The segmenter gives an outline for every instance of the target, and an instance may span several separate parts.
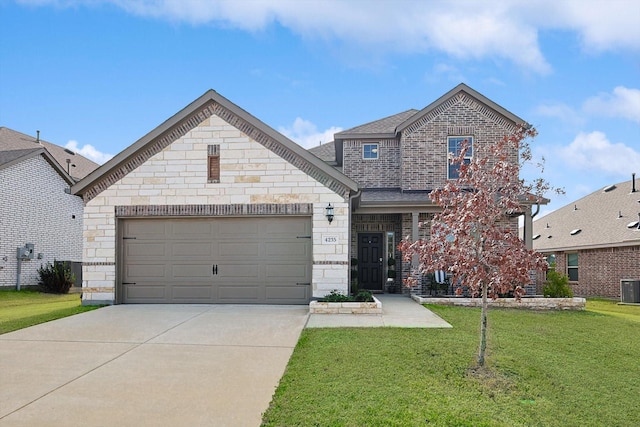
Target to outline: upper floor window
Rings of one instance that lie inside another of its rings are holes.
[[[459,172],[460,164],[454,164],[453,159],[461,154],[463,146],[468,142],[468,147],[463,162],[465,164],[469,164],[471,160],[473,152],[473,137],[469,136],[457,136],[455,137],[448,137],[448,149],[447,153],[448,171],[448,179],[455,179],[459,178]]]
[[[378,159],[379,157],[379,145],[376,143],[366,143],[368,144],[363,144],[363,159]]]

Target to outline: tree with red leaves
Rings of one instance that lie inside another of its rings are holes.
[[[541,254],[526,248],[525,244],[519,237],[515,217],[523,211],[523,202],[539,204],[545,193],[553,189],[542,177],[528,183],[519,178],[520,167],[532,162],[532,154],[527,139],[535,137],[537,133],[533,127],[518,126],[513,133],[504,137],[498,142],[482,147],[473,146],[473,157],[470,162],[466,153],[472,148],[465,140],[457,153],[450,153],[450,162],[458,167],[459,179],[449,180],[445,186],[430,193],[431,200],[442,208],[442,212],[436,214],[430,224],[420,224],[424,227],[430,225],[430,237],[412,242],[407,237],[399,245],[405,262],[417,258],[419,264],[405,281],[406,286],[416,285],[421,275],[440,270],[448,271],[454,284],[459,284],[456,292],[461,293],[463,285],[473,296],[482,298],[480,338],[478,365],[483,366],[485,361],[488,298],[496,298],[511,291],[518,300],[525,293],[522,285],[530,283],[530,272],[545,270],[549,267]]]

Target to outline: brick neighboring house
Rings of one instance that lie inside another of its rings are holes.
[[[620,280],[640,280],[640,228],[638,224],[640,217],[640,188],[636,187],[635,176],[632,180],[618,183],[600,189],[541,218],[533,223],[533,247],[556,262],[556,270],[568,276],[574,293],[581,296],[620,297]]]
[[[99,166],[95,163],[67,149],[4,127],[0,127],[0,288],[16,288],[18,284],[18,248],[23,248],[27,244],[33,244],[32,258],[25,258],[21,263],[20,286],[37,286],[38,279],[37,270],[41,265],[56,261],[71,261],[77,275],[81,275],[83,203],[81,198],[70,194],[70,186]]]
[[[444,185],[448,179],[456,179],[456,169],[449,164],[450,155],[465,138],[472,142],[472,152],[480,152],[485,145],[496,142],[525,121],[464,84],[460,84],[421,110],[409,110],[334,134],[334,141],[309,150],[358,183],[359,192],[352,206],[350,248],[352,258],[358,258],[358,287],[383,292],[387,283],[387,258],[395,259],[395,278],[390,282],[398,289],[410,270],[410,263],[401,263],[401,254],[396,248],[398,241],[407,236],[414,240],[428,235],[430,221],[440,209],[429,200],[429,192]],[[525,239],[531,248],[531,205],[525,205],[522,213],[525,217]],[[422,293],[426,291],[424,284],[403,292]],[[512,227],[517,228],[517,218],[511,218]],[[517,161],[518,153],[512,158]]]
[[[419,236],[418,221],[427,221],[439,209],[429,201],[428,191],[455,177],[456,170],[447,163],[449,148],[471,137],[474,151],[504,136],[524,121],[463,84],[458,86],[421,111],[411,110],[336,134],[335,142],[307,151],[214,91],[207,92],[71,188],[84,199],[83,303],[232,303],[304,304],[335,289],[346,293],[350,291],[349,275],[351,258],[360,258],[360,275],[368,274],[361,287],[383,291],[387,256],[401,259],[394,246],[403,235]],[[404,273],[407,266],[396,266]],[[526,215],[530,224],[530,206]]]

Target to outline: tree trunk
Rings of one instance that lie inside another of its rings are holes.
[[[487,315],[488,303],[487,296],[488,290],[486,281],[483,281],[482,286],[482,298],[481,319],[480,338],[480,342],[478,358],[478,366],[484,366],[485,360],[485,356],[487,336]]]

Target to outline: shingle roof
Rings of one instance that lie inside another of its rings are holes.
[[[533,222],[533,237],[540,236],[533,241],[534,249],[539,251],[548,252],[555,250],[569,250],[593,248],[634,245],[640,244],[640,230],[636,224],[639,219],[640,207],[640,187],[636,187],[638,191],[632,192],[633,181],[626,181],[602,188]],[[628,226],[634,224],[633,228]]]
[[[317,157],[326,162],[329,163],[335,162],[335,143],[336,142],[332,141],[309,149],[307,150],[313,154]]]
[[[395,134],[397,126],[416,114],[419,110],[411,109],[406,111],[396,114],[374,121],[345,130],[336,134],[336,138],[343,139],[349,135],[380,134]]]
[[[6,158],[17,155],[16,153],[8,154],[13,151],[33,150],[39,148],[44,148],[60,166],[63,170],[67,171],[67,159],[69,159],[69,174],[76,180],[83,178],[97,168],[99,165],[77,153],[46,141],[41,140],[38,142],[36,138],[5,127],[0,127],[0,153],[3,153],[3,157]],[[70,166],[75,164],[75,167]]]

